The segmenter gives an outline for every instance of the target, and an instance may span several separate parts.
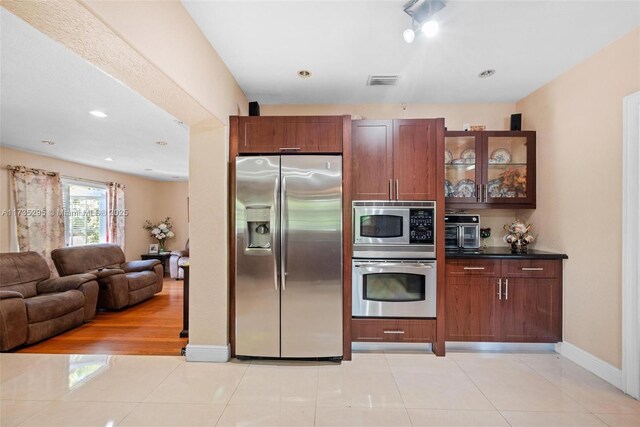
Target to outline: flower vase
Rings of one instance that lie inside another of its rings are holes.
[[[515,254],[523,254],[527,253],[527,243],[520,239],[515,242],[511,244],[511,252]]]
[[[163,253],[164,251],[164,242],[165,244],[164,240],[158,240],[159,246],[159,253]]]

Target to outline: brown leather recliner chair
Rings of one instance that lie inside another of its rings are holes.
[[[51,278],[47,262],[37,252],[0,253],[0,351],[6,351],[24,344],[33,344],[81,325],[95,317],[98,294],[98,284],[94,275],[82,274]]]
[[[189,263],[189,240],[187,240],[184,250],[175,250],[171,252],[170,263],[170,277],[173,279],[184,279],[184,272],[181,267]]]
[[[51,254],[52,259],[60,276],[66,276],[81,273],[89,273],[95,275],[100,286],[98,301],[98,308],[119,309],[136,304],[152,297],[156,293],[162,291],[163,285],[163,268],[160,260],[141,260],[126,262],[124,253],[118,245],[112,244],[94,244],[85,246],[67,247],[53,250]]]

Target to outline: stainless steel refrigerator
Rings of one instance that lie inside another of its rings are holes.
[[[342,158],[338,156],[304,155],[241,157],[236,159],[236,211],[235,351],[237,356],[300,358],[342,357]]]

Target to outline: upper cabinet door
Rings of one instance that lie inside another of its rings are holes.
[[[352,153],[352,200],[390,200],[393,195],[393,128],[391,120],[353,120],[352,127],[351,149]]]
[[[251,153],[342,153],[343,120],[342,116],[298,116],[294,117],[286,116],[239,117],[238,140],[238,153]]]
[[[529,204],[535,207],[535,184],[536,180],[535,149],[535,132],[529,131],[511,131],[505,132],[499,131],[483,133],[483,143],[485,148],[483,170],[484,191],[483,200],[487,205],[520,205]]]
[[[446,132],[445,141],[445,195],[447,203],[451,201],[461,203],[478,203],[481,197],[482,163],[483,150],[482,149],[482,139],[481,132],[455,131]]]
[[[394,130],[393,139],[393,152],[394,180],[393,185],[394,199],[401,200],[435,200],[437,191],[436,154],[437,150],[436,143],[436,120],[428,119],[404,119],[393,121]]]

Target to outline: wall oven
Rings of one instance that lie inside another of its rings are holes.
[[[352,274],[352,316],[357,317],[401,317],[436,318],[436,289],[437,281],[435,260],[374,260],[354,259]]]
[[[480,248],[480,216],[471,214],[447,214],[444,219],[445,223],[445,250],[476,250]]]
[[[358,258],[417,258],[421,259],[430,258],[435,258],[436,247],[435,243],[436,209],[435,202],[431,201],[416,202],[384,201],[353,201],[353,257]]]

